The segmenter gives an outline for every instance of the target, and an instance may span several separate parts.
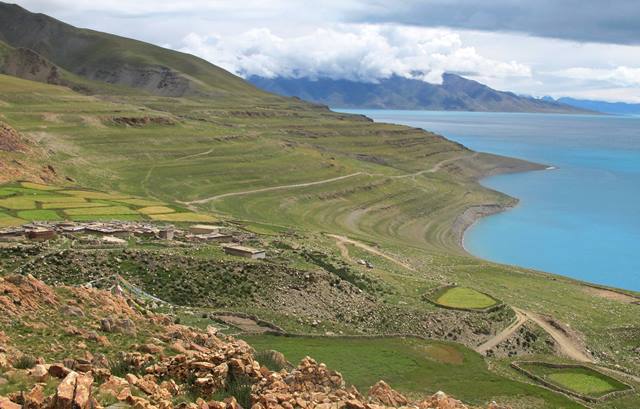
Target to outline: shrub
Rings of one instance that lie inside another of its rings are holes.
[[[21,355],[13,365],[14,368],[19,369],[28,369],[33,368],[36,364],[36,358],[30,355]]]
[[[119,358],[111,362],[110,366],[110,370],[113,376],[124,377],[131,372],[135,369],[130,365],[130,363],[121,358]]]
[[[286,363],[282,359],[280,354],[276,351],[270,350],[260,351],[255,353],[255,359],[263,366],[267,367],[269,370],[277,372],[286,368]]]
[[[225,388],[216,392],[212,396],[213,400],[221,401],[228,397],[234,397],[243,408],[250,408],[252,405],[251,395],[252,383],[251,379],[245,376],[238,376],[230,372],[227,379]]]

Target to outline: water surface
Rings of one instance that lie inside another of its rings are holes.
[[[437,132],[474,150],[521,158],[557,167],[553,170],[495,176],[482,180],[484,185],[521,199],[515,209],[482,219],[466,232],[464,243],[469,252],[485,259],[552,272],[592,282],[640,291],[640,117],[533,114],[367,110],[348,110],[366,115],[380,122],[400,123]]]

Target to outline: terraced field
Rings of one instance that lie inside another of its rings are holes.
[[[51,221],[70,220],[81,221],[104,220],[143,220],[148,219],[161,220],[164,216],[171,220],[164,221],[184,222],[199,221],[205,222],[214,220],[212,216],[185,211],[180,207],[171,207],[160,202],[152,202],[117,193],[108,193],[89,190],[65,190],[59,186],[23,182],[16,184],[10,184],[0,187],[2,194],[0,201],[0,227],[7,227],[16,226],[33,221]],[[150,203],[157,205],[152,207],[140,207]],[[181,213],[175,213],[178,209]]]

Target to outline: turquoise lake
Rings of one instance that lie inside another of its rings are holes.
[[[376,121],[403,124],[437,132],[474,150],[525,159],[555,167],[551,170],[496,176],[481,180],[482,184],[520,199],[519,205],[511,210],[482,219],[466,232],[464,243],[470,253],[489,260],[556,273],[591,282],[640,291],[640,117],[579,115],[364,110],[342,111],[364,114]]]

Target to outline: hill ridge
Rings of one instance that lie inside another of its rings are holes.
[[[469,111],[576,113],[586,113],[590,111],[556,102],[520,96],[510,92],[495,90],[484,84],[450,73],[444,73],[442,84],[432,84],[419,80],[406,78],[395,75],[385,79],[381,79],[376,83],[368,83],[346,80],[336,80],[328,78],[269,78],[254,76],[248,78],[249,82],[264,90],[286,96],[294,96],[310,101],[340,108],[401,109]]]

